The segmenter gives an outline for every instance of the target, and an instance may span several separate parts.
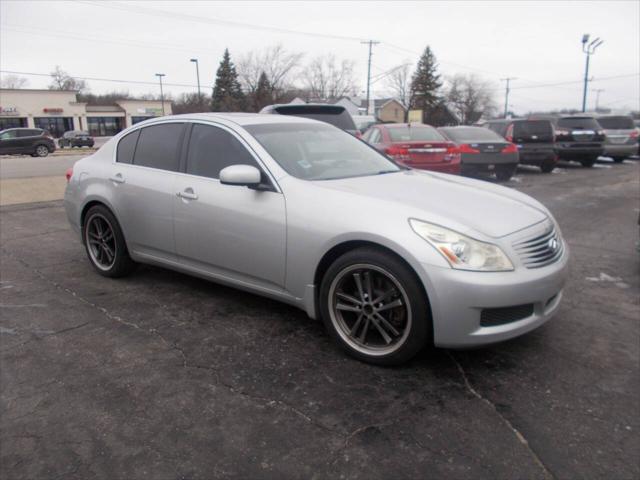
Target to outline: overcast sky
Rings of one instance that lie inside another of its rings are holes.
[[[586,32],[606,40],[591,61],[590,107],[594,107],[596,89],[601,89],[600,104],[607,107],[640,109],[640,1],[564,2],[384,2],[203,2],[149,1],[144,2],[50,1],[37,2],[2,0],[0,7],[1,26],[0,63],[1,70],[47,74],[57,65],[76,76],[155,82],[154,73],[163,72],[167,83],[196,85],[193,57],[199,58],[202,85],[210,88],[224,48],[228,46],[233,59],[249,51],[280,43],[289,50],[303,52],[307,59],[327,53],[355,61],[358,84],[363,91],[366,85],[367,48],[358,39],[373,39],[382,42],[374,48],[373,75],[408,61],[414,63],[426,44],[432,47],[444,76],[456,73],[475,73],[492,83],[498,105],[504,103],[504,87],[499,78],[516,77],[509,103],[514,111],[580,107],[585,57],[581,50],[581,37]],[[159,91],[156,86],[89,80],[91,92],[126,90],[133,94]],[[27,76],[30,88],[46,88],[49,82],[47,77]],[[388,94],[383,80],[372,86],[375,96]],[[170,86],[166,88],[175,95],[195,88]],[[311,33],[319,36],[286,33],[277,29]]]

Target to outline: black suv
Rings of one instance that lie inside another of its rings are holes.
[[[490,120],[483,125],[502,136],[508,141],[516,144],[518,149],[520,163],[538,166],[543,173],[549,173],[553,171],[557,163],[557,157],[554,142],[554,127],[550,120],[516,119],[502,119],[498,120]]]
[[[596,119],[590,116],[578,115],[574,116],[565,116],[557,118],[554,122],[556,139],[556,150],[560,159],[567,160],[577,160],[585,167],[592,167],[600,155],[604,153],[605,132]]]
[[[277,104],[264,107],[260,112],[262,114],[275,114],[299,116],[325,122],[344,130],[354,135],[358,135],[358,130],[350,114],[344,107],[339,105],[313,104]]]
[[[74,147],[84,147],[82,146],[93,147],[94,145],[94,140],[87,131],[68,131],[63,134],[63,136],[58,140],[58,144],[61,149],[65,147],[73,148]]]
[[[34,128],[13,128],[0,131],[0,155],[23,155],[28,154],[32,156],[46,157],[49,153],[53,153],[56,149],[54,140],[46,130]]]

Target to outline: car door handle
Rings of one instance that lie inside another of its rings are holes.
[[[198,195],[190,188],[188,188],[183,191],[177,192],[177,196],[184,199],[192,200],[196,200],[198,199]]]
[[[116,175],[109,177],[110,180],[116,183],[125,183],[125,179],[123,177],[121,173],[117,173]]]

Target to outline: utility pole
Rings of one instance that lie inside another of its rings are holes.
[[[370,93],[371,73],[371,69],[372,49],[373,45],[376,45],[380,43],[379,41],[370,40],[366,41],[362,41],[361,44],[369,44],[368,54],[368,58],[367,81],[366,99],[367,109],[367,114],[370,114],[370,106],[369,108],[370,100]]]
[[[517,80],[517,78],[515,77],[507,77],[499,80],[504,81],[506,82],[505,97],[504,118],[507,118],[508,112],[508,101],[510,90],[510,81],[513,80]]]
[[[596,94],[595,110],[596,112],[597,113],[599,109],[599,99],[600,93],[606,91],[603,89],[595,89],[594,91]]]
[[[165,115],[164,100],[162,82],[162,77],[164,77],[166,75],[162,73],[157,73],[155,74],[159,79],[160,87],[161,101],[162,109],[162,113],[163,117]]]
[[[197,80],[198,95],[199,103],[201,100],[201,90],[200,85],[199,68],[198,59],[194,58],[193,58],[189,61],[195,63],[196,68]]]
[[[589,72],[590,56],[594,54],[596,49],[605,41],[598,37],[589,43],[590,34],[584,34],[582,38],[582,44],[583,52],[586,56],[586,61],[584,79],[583,97],[582,106],[582,112],[586,112],[587,93],[589,78],[588,76]]]

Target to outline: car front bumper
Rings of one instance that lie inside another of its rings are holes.
[[[452,348],[468,348],[500,342],[522,335],[542,325],[552,317],[561,303],[563,289],[568,273],[568,262],[569,252],[567,247],[562,257],[553,264],[538,269],[528,269],[522,266],[511,272],[473,272],[429,265],[423,265],[422,279],[429,297],[431,307],[434,335],[434,344],[439,347]],[[483,310],[501,309],[521,307],[526,305],[532,308],[531,314],[498,325],[484,326],[481,322]]]

